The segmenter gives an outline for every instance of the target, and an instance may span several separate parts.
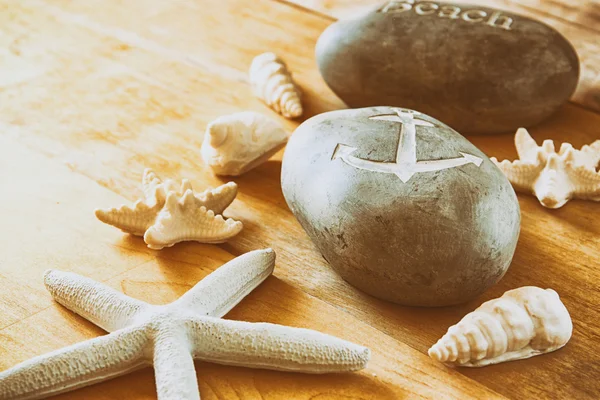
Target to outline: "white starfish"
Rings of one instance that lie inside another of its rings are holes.
[[[515,136],[515,144],[520,159],[512,162],[506,160],[499,162],[495,157],[491,158],[507,177],[516,190],[532,193],[536,196],[542,205],[549,208],[559,208],[572,198],[600,201],[600,175],[596,170],[600,157],[600,139],[589,145],[585,145],[579,150],[574,149],[572,145],[563,142],[557,154],[553,140],[545,140],[540,147],[525,128],[519,128]]]
[[[160,400],[200,399],[193,360],[198,359],[221,364],[288,371],[323,373],[359,370],[365,367],[370,355],[369,349],[329,335],[306,329],[288,327],[267,323],[253,323],[220,319],[273,272],[275,255],[271,248],[247,253],[229,262],[198,283],[180,298],[171,304],[156,306],[134,299],[95,281],[72,273],[50,270],[45,273],[45,285],[56,301],[111,333],[107,335],[85,341],[32,359],[0,373],[0,399],[38,399],[72,390],[116,377],[150,364],[154,365],[157,392]]]
[[[237,193],[237,186],[233,181],[214,189],[209,189],[199,194],[195,194],[189,181],[184,179],[180,185],[169,178],[163,182],[151,169],[145,169],[142,180],[142,186],[145,197],[139,200],[131,207],[127,205],[105,210],[99,209],[95,211],[96,217],[103,222],[114,226],[127,233],[139,236],[143,236],[146,243],[151,249],[159,249],[172,246],[180,241],[191,240],[207,243],[221,243],[239,233],[243,227],[241,222],[230,219],[226,220],[220,215],[235,198]]]

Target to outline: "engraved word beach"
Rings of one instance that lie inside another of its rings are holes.
[[[399,1],[391,1],[386,4],[378,11],[382,13],[413,11],[418,15],[431,15],[436,14],[439,18],[460,19],[469,22],[477,23],[482,22],[492,27],[510,30],[514,21],[513,18],[504,15],[498,11],[490,13],[486,11],[477,9],[462,9],[455,5],[441,5],[437,3],[428,1],[415,3],[415,0],[403,0]]]

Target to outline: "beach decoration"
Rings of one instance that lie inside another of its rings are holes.
[[[573,198],[587,200],[600,201],[600,175],[597,171],[597,167],[600,160],[600,140],[597,140],[590,145],[585,145],[579,150],[574,149],[570,143],[563,143],[557,153],[553,140],[545,140],[540,147],[525,128],[519,128],[515,136],[515,143],[519,159],[512,162],[505,160],[500,162],[495,158],[491,158],[507,177],[517,191],[534,194],[543,206],[555,209],[561,207]]]
[[[569,313],[554,290],[529,286],[507,291],[502,297],[485,302],[474,311],[468,314],[457,324],[449,328],[447,333],[428,351],[430,357],[438,361],[468,367],[479,367],[503,362],[528,358],[557,350],[564,346],[571,338],[573,327]]]
[[[405,305],[442,306],[465,302],[476,297],[500,280],[510,265],[519,235],[520,215],[516,194],[507,179],[488,157],[457,132],[436,119],[414,110],[389,107],[371,107],[323,113],[304,122],[291,137],[284,154],[282,165],[282,190],[289,207],[326,260],[347,282],[373,296]]]
[[[396,0],[385,2],[371,12],[353,19],[341,20],[330,25],[321,35],[316,46],[316,58],[319,69],[327,85],[351,108],[383,105],[404,107],[421,111],[443,122],[462,134],[486,134],[512,132],[520,126],[528,127],[545,120],[569,100],[577,86],[580,68],[576,51],[566,38],[553,28],[539,21],[507,11],[479,5],[432,1]]]
[[[246,111],[222,116],[211,122],[207,127],[201,150],[202,157],[206,164],[210,166],[214,173],[218,175],[237,176],[249,171],[266,161],[286,145],[288,139],[288,135],[284,128],[277,121],[255,112]]]
[[[301,100],[301,93],[294,81],[285,63],[275,54],[271,52],[266,52],[255,57],[251,64],[249,72],[249,80],[255,95],[262,100],[275,111],[287,118],[295,118],[301,116],[303,112]]]
[[[231,219],[225,219],[220,215],[235,198],[237,193],[237,186],[233,181],[214,189],[209,189],[200,193],[195,193],[189,181],[185,179],[180,184],[170,179],[163,181],[151,169],[146,169],[143,174],[142,183],[144,198],[138,200],[132,206],[124,205],[117,208],[105,209],[96,209],[95,214],[100,221],[118,228],[127,233],[138,236],[143,236],[146,244],[152,249],[160,249],[171,246],[182,241],[197,241],[203,243],[221,243],[238,234],[242,228],[242,223]]]
[[[200,396],[194,364],[194,358],[220,364],[294,372],[321,373],[353,371],[363,369],[371,356],[368,348],[313,330],[289,327],[268,323],[254,323],[230,320],[221,318],[272,273],[276,254],[270,249],[249,252],[227,263],[206,277],[176,301],[167,305],[152,305],[125,295],[103,284],[76,274],[52,270],[46,272],[44,279],[46,287],[57,302],[111,333],[33,358],[0,373],[0,400],[41,399],[113,378],[150,365],[154,366],[158,400],[199,400]]]

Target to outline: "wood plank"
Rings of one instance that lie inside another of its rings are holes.
[[[580,78],[578,87],[570,100],[592,110],[600,111],[600,42],[597,37],[600,32],[600,2],[593,0],[578,1],[574,3],[563,0],[479,0],[466,3],[471,4],[478,4],[505,10],[539,20],[551,26],[560,32],[572,43],[578,54],[580,62]],[[379,0],[285,0],[322,14],[341,19],[348,19],[356,17],[375,8],[384,2]],[[448,0],[439,0],[438,3],[453,2]]]
[[[575,2],[564,0],[518,0],[520,1],[511,0],[511,2],[524,7],[532,9],[541,14],[549,15],[559,20],[565,20],[592,30],[600,31],[600,0],[582,0]],[[486,0],[481,3],[486,3],[493,0]]]
[[[249,392],[255,394],[251,398],[287,398],[310,399],[319,397],[344,395],[353,398],[393,399],[404,396],[463,398],[503,398],[494,392],[456,372],[435,363],[422,354],[327,304],[272,276],[229,314],[228,318],[252,321],[263,321],[315,329],[368,345],[373,351],[373,357],[367,369],[355,374],[333,374],[321,376],[251,370],[246,368],[222,367],[202,362],[197,363],[202,398],[242,398]],[[193,252],[169,250],[178,254],[180,261],[170,259],[167,252],[155,252],[150,258],[142,240],[130,240],[123,246],[111,246],[112,242],[119,241],[120,234],[99,229],[81,230],[82,214],[91,214],[86,202],[100,198],[118,198],[116,194],[77,174],[56,162],[18,144],[12,139],[0,136],[0,157],[2,168],[12,166],[14,180],[7,187],[13,195],[11,202],[16,203],[25,198],[39,210],[53,214],[62,224],[44,223],[44,233],[37,229],[42,221],[26,207],[10,210],[28,233],[16,235],[20,241],[27,237],[34,242],[47,238],[45,231],[60,237],[82,236],[63,257],[62,270],[74,271],[99,278],[98,262],[115,260],[100,280],[128,294],[158,305],[173,301],[202,278],[233,256],[216,246],[189,243],[179,247],[194,248]],[[22,318],[17,322],[0,329],[0,370],[36,355],[102,334],[102,330],[45,297],[43,310]],[[154,386],[151,369],[58,397],[63,399],[154,398]],[[32,264],[31,258],[45,259],[52,256],[45,247],[29,250],[28,258],[12,259],[12,270],[21,271],[17,282],[4,281],[3,291],[14,296],[20,294],[20,282],[42,282],[42,275]],[[29,182],[58,182],[62,183],[59,191],[31,191]],[[1,314],[17,309],[30,299],[16,297],[17,306],[0,298]],[[136,266],[137,260],[122,256],[124,246],[135,256],[144,255],[144,262]],[[73,203],[68,207],[54,207],[64,197]],[[5,232],[2,242],[10,239]]]
[[[114,249],[119,249],[141,264],[156,253],[145,250],[143,244],[93,220],[92,208],[118,205],[124,197],[133,201],[139,194],[139,180],[143,167],[152,167],[165,176],[190,178],[196,187],[222,183],[200,162],[199,147],[205,123],[220,114],[249,109],[275,115],[254,98],[245,82],[246,69],[255,54],[270,49],[283,55],[306,94],[308,115],[343,107],[320,79],[313,60],[314,42],[331,20],[277,2],[261,0],[251,6],[241,0],[207,3],[144,1],[117,2],[113,0],[100,2],[5,2],[0,18],[6,35],[0,37],[0,46],[9,45],[12,50],[6,57],[19,79],[0,88],[2,132],[30,150],[67,165],[80,175],[82,191],[68,207],[76,209],[78,226],[94,237],[83,238],[66,231],[61,234],[81,246],[102,238],[105,247],[100,253],[117,269],[99,272],[103,280],[121,276],[131,266]],[[530,196],[520,196],[524,224],[515,260],[505,279],[480,298],[466,305],[442,309],[416,309],[385,303],[358,292],[335,275],[320,256],[288,210],[279,187],[280,153],[271,161],[237,179],[241,194],[227,213],[244,221],[245,230],[222,248],[232,255],[271,245],[278,254],[276,276],[289,291],[300,290],[327,303],[422,353],[453,323],[484,300],[498,296],[504,290],[528,284],[555,288],[562,296],[575,321],[575,336],[566,348],[543,357],[476,370],[458,369],[458,373],[470,376],[499,393],[515,398],[598,397],[600,382],[596,379],[582,379],[600,374],[599,355],[594,340],[600,333],[598,302],[598,229],[591,219],[599,204],[575,201],[558,211],[545,210]],[[532,131],[536,138],[568,139],[577,146],[596,138],[600,117],[575,105],[566,105],[558,115]],[[182,292],[192,279],[170,275],[172,285],[156,285],[145,277],[154,266],[154,261],[142,265],[143,275],[123,278],[117,287],[150,300]],[[192,261],[199,264],[208,257],[204,245],[184,244],[160,252],[156,257],[171,266]],[[485,153],[503,158],[515,156],[511,135],[472,139]],[[115,193],[99,195],[90,192],[87,177]],[[15,282],[32,281],[32,275],[15,271],[12,266],[9,278]],[[67,248],[60,247],[63,265],[76,268]],[[214,396],[230,392],[211,381],[206,386]],[[45,260],[56,251],[48,247],[38,259],[32,244],[32,260]],[[308,313],[296,323],[316,323],[319,314]],[[14,339],[30,325],[11,324]],[[13,259],[23,248],[18,237],[13,242]],[[385,342],[384,351],[397,360],[399,353]],[[41,244],[55,236],[50,233],[38,240]],[[11,319],[36,312],[27,309]],[[68,333],[56,340],[71,342]],[[289,130],[298,123],[284,121]],[[46,349],[64,345],[53,341]],[[56,319],[41,312],[38,318]],[[38,69],[25,74],[32,64]],[[152,379],[142,374],[139,379]]]
[[[597,24],[600,19],[600,0],[581,0],[576,3],[566,0],[474,0],[465,4],[476,4],[484,6],[510,9],[511,3],[516,7],[528,8],[541,15],[548,15],[558,20],[563,20],[575,23],[594,30],[600,29]],[[333,18],[343,19],[355,17],[360,14],[367,12],[385,1],[337,0],[276,0],[298,5],[310,11],[311,10]],[[441,2],[452,2],[449,0],[437,0]]]

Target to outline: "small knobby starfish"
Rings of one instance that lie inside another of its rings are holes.
[[[542,205],[549,208],[559,208],[572,198],[600,201],[600,174],[595,170],[600,160],[600,139],[589,145],[585,145],[579,150],[574,149],[570,143],[563,143],[557,153],[552,140],[545,140],[540,147],[525,128],[519,128],[515,136],[515,144],[520,159],[512,162],[506,160],[499,162],[495,157],[491,158],[507,177],[516,190],[532,193],[536,196]]]
[[[197,359],[227,365],[311,373],[323,373],[353,371],[364,368],[370,356],[368,348],[316,331],[267,323],[253,323],[220,319],[272,273],[276,255],[270,248],[247,253],[229,262],[198,283],[178,300],[167,305],[151,305],[132,298],[93,280],[71,273],[52,270],[45,272],[45,285],[56,301],[111,333],[36,357],[0,373],[0,399],[38,399],[72,390],[116,377],[150,364],[154,365],[157,392],[159,400],[184,400],[200,398],[193,360]]]
[[[158,249],[171,246],[181,241],[192,240],[204,243],[221,243],[234,236],[242,230],[242,223],[231,219],[226,220],[220,215],[235,198],[237,193],[237,186],[233,181],[214,189],[209,189],[199,194],[195,194],[189,181],[184,179],[180,185],[169,178],[163,182],[151,169],[146,169],[143,174],[142,183],[144,198],[139,200],[131,207],[126,205],[106,210],[96,209],[95,214],[100,221],[116,227],[127,233],[143,237],[149,248]]]

